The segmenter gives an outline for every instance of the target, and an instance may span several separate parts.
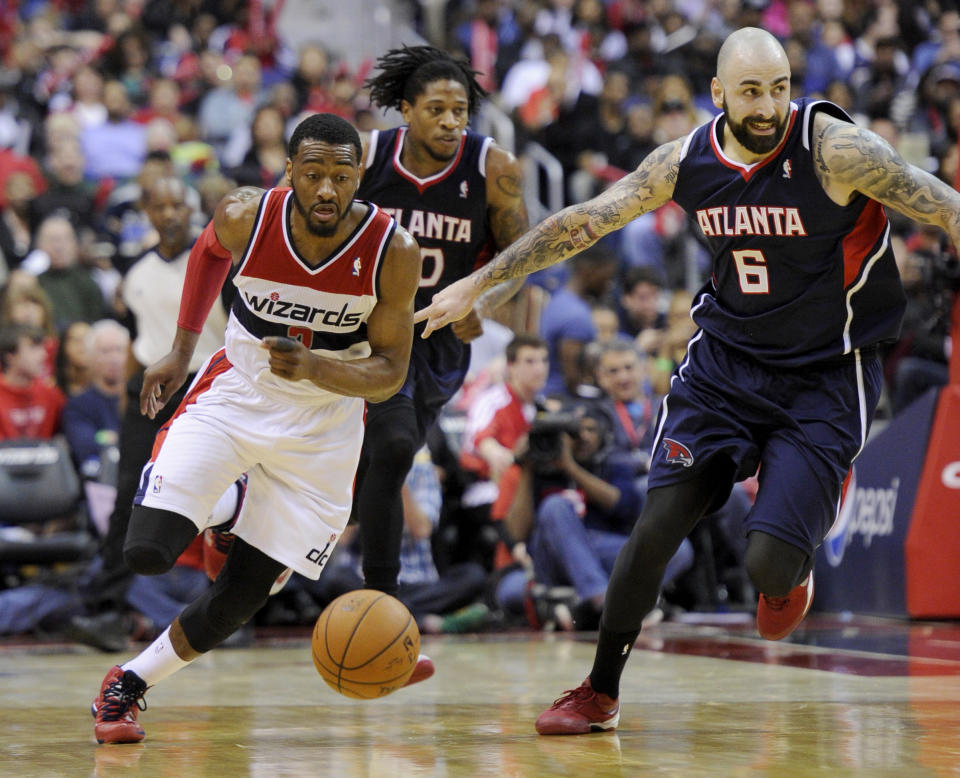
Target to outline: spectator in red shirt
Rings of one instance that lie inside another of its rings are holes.
[[[47,354],[44,344],[44,333],[39,329],[23,325],[11,325],[0,330],[0,364],[2,371],[0,378],[0,440],[23,438],[49,438],[59,431],[61,413],[66,400],[63,393],[44,378],[47,371]]]
[[[509,470],[517,467],[514,463],[514,453],[519,443],[523,442],[536,412],[535,400],[545,385],[548,369],[547,345],[543,339],[534,335],[517,335],[506,347],[506,382],[488,388],[478,395],[468,410],[467,425],[460,460],[462,467],[478,479],[463,492],[462,505],[468,509],[481,507],[488,516],[490,507],[506,487],[512,494],[517,478],[502,479]],[[494,563],[496,568],[510,561],[505,555],[505,549],[498,547]],[[509,495],[503,498],[509,504]]]

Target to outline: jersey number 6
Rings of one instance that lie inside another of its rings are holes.
[[[741,292],[745,294],[768,294],[770,290],[768,273],[765,256],[761,250],[732,250],[732,254],[738,274]]]

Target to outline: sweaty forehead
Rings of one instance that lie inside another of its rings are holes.
[[[301,141],[295,162],[302,164],[316,163],[339,164],[354,166],[358,165],[358,160],[355,146],[351,142],[338,144],[306,138]]]

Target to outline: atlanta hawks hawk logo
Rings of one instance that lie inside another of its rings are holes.
[[[694,461],[694,457],[688,448],[684,445],[670,438],[664,438],[663,445],[665,452],[665,459],[668,464],[679,464],[685,467],[689,467],[693,465]]]

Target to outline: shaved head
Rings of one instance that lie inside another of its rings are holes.
[[[717,76],[724,84],[729,86],[739,80],[739,75],[748,66],[781,66],[789,76],[790,72],[789,63],[785,51],[775,36],[763,29],[751,27],[746,27],[733,32],[726,38],[719,51],[717,61]]]
[[[790,112],[790,67],[786,53],[776,38],[764,29],[746,27],[731,33],[720,48],[717,63],[717,75],[711,80],[711,96],[715,106],[723,110],[725,121],[725,148],[731,143],[737,144],[745,156],[744,161],[754,161],[755,157],[768,154],[775,149],[787,130]]]

